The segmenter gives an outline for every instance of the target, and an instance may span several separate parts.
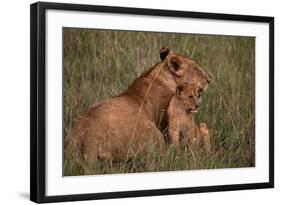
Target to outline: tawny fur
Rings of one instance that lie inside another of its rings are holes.
[[[207,152],[210,152],[211,147],[210,142],[210,135],[208,127],[205,123],[200,123],[197,125],[195,121],[195,114],[199,107],[201,101],[197,86],[193,84],[189,84],[185,83],[185,84],[178,86],[176,94],[173,96],[170,102],[167,113],[168,117],[168,134],[170,142],[177,148],[175,149],[180,149],[181,145],[187,145],[191,150],[195,149],[199,146],[204,145]]]
[[[158,127],[161,111],[167,110],[170,101],[176,90],[177,84],[186,81],[196,83],[201,90],[205,90],[210,80],[210,76],[200,68],[200,66],[190,59],[184,56],[175,54],[168,49],[161,49],[160,54],[161,62],[157,64],[137,78],[134,81],[124,93],[106,100],[97,104],[81,115],[81,116],[76,122],[68,139],[76,150],[81,152],[86,163],[90,167],[96,159],[113,159],[134,156],[145,152],[149,146],[155,146],[161,150],[164,145],[164,139]],[[68,150],[66,147],[66,156]]]

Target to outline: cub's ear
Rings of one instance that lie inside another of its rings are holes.
[[[177,56],[173,56],[169,57],[168,61],[168,65],[172,73],[173,73],[178,76],[181,76],[183,73],[183,69],[181,69],[182,62],[180,58]]]
[[[183,85],[178,85],[176,88],[176,95],[180,96],[180,95],[183,90]]]
[[[160,58],[162,61],[166,59],[166,58],[169,54],[173,53],[169,48],[163,47],[159,50]]]

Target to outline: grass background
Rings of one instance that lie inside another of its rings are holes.
[[[199,112],[196,117],[198,122],[202,121],[206,122],[211,132],[212,153],[208,154],[200,149],[192,153],[186,149],[178,153],[168,146],[165,156],[161,156],[156,152],[151,152],[143,156],[138,157],[128,162],[122,160],[117,163],[107,162],[98,162],[92,167],[95,174],[159,171],[224,168],[245,167],[255,166],[255,39],[251,37],[241,37],[194,35],[159,33],[113,31],[64,28],[64,91],[64,138],[68,137],[74,122],[82,112],[86,110],[94,103],[122,92],[130,85],[132,81],[144,71],[150,68],[160,60],[158,51],[163,46],[171,48],[174,52],[186,55],[198,62],[202,67],[212,75],[214,79],[207,90],[203,94],[203,101]],[[73,155],[64,158],[64,175],[83,175],[83,164],[79,163],[79,157]]]

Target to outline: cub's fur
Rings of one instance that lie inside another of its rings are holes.
[[[176,93],[172,98],[167,111],[168,117],[168,134],[170,142],[178,149],[180,148],[181,144],[187,143],[191,149],[195,149],[197,146],[201,145],[205,146],[206,151],[210,152],[210,136],[208,127],[205,123],[201,123],[200,122],[198,126],[195,121],[195,114],[198,110],[201,101],[199,92],[198,91],[199,89],[195,84],[185,83],[178,86]]]

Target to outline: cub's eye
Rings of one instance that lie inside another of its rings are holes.
[[[189,98],[193,98],[193,96],[188,96]]]

